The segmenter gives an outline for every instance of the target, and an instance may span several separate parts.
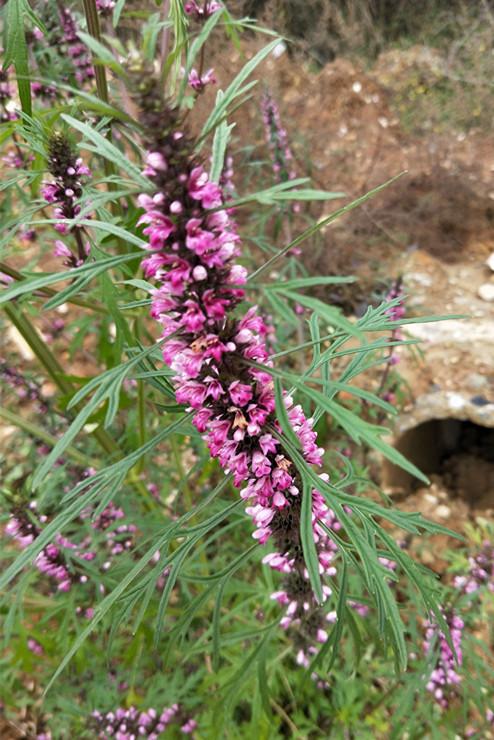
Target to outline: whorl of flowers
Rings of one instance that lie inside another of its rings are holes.
[[[232,314],[245,295],[241,285],[246,282],[247,272],[236,260],[240,251],[239,236],[228,212],[223,207],[224,198],[220,186],[209,180],[207,172],[194,156],[192,145],[173,110],[161,111],[149,85],[142,83],[139,97],[144,128],[149,134],[145,173],[154,184],[154,193],[141,195],[138,202],[145,212],[139,220],[149,241],[147,248],[150,254],[141,263],[146,276],[159,284],[153,293],[151,314],[163,327],[163,360],[173,368],[177,402],[185,404],[194,416],[192,421],[225,471],[232,475],[256,527],[253,537],[261,543],[272,542],[272,551],[263,560],[285,576],[284,587],[272,596],[287,608],[281,626],[299,625],[304,644],[327,640],[326,615],[318,612],[305,565],[300,538],[301,482],[297,470],[277,437],[283,433],[276,417],[273,381],[267,369],[272,366],[266,346],[267,325],[256,307],[241,311],[238,317]],[[340,526],[319,491],[312,491],[312,516],[314,539],[318,550],[320,574],[335,575],[334,561],[336,546],[321,525],[337,530]],[[299,440],[307,464],[320,466],[323,450],[318,447],[312,419],[307,419],[300,405],[285,394],[286,413]],[[303,647],[298,661],[305,662]],[[325,585],[325,597],[332,592]]]
[[[12,100],[12,88],[9,80],[8,71],[0,69],[0,122],[6,122],[14,120],[17,118],[17,114],[11,109],[9,104]]]
[[[111,565],[112,557],[130,549],[133,543],[131,538],[136,530],[135,524],[118,523],[125,515],[122,509],[116,507],[112,501],[91,524],[92,528],[104,534],[104,548],[100,553],[94,549],[90,537],[86,537],[80,542],[76,543],[61,534],[56,534],[52,543],[47,544],[36,557],[35,564],[40,572],[56,581],[58,591],[68,592],[74,584],[83,584],[88,582],[88,577],[78,562],[82,560],[88,562],[95,561],[98,555],[104,560],[99,567],[102,572],[107,571]],[[15,507],[5,528],[5,533],[16,541],[24,549],[37,539],[42,531],[42,526],[48,521],[48,517],[43,514],[35,518],[36,502],[31,502],[28,510],[22,506]],[[92,514],[92,507],[82,512],[81,519],[88,519]],[[76,611],[90,617],[93,609],[82,609],[78,607]],[[87,475],[92,474],[89,469]]]
[[[385,313],[391,320],[397,322],[405,316],[406,310],[401,276],[392,285],[385,298],[386,301],[398,300],[397,304],[386,309]],[[395,351],[395,347],[392,347],[387,358],[382,380],[381,385],[381,390],[386,386],[390,371],[392,367],[399,363],[399,357]],[[383,393],[383,399],[391,403],[395,403],[396,397],[394,391],[397,384],[396,382]],[[403,339],[403,335],[400,328],[392,329],[390,341],[399,341]]]
[[[490,541],[485,541],[480,552],[469,557],[469,564],[470,568],[467,575],[456,576],[454,580],[454,586],[466,594],[471,594],[476,592],[483,587],[487,587],[489,591],[494,592],[494,546]]]
[[[73,252],[65,242],[58,239],[55,243],[54,255],[64,258],[64,264],[69,267],[77,267],[84,263],[88,256],[90,247],[88,242],[83,242],[83,230],[79,225],[69,226],[67,220],[75,218],[81,212],[81,207],[75,203],[82,194],[82,187],[81,178],[90,176],[91,172],[81,159],[76,156],[67,138],[62,134],[53,134],[50,139],[48,146],[48,169],[53,177],[53,181],[45,182],[41,190],[44,199],[50,204],[55,205],[54,214],[58,220],[54,228],[62,235],[72,234],[75,238],[77,253]]]
[[[26,377],[24,374],[4,360],[0,358],[0,379],[7,385],[14,389],[19,400],[22,401],[31,401],[35,403],[37,407],[37,411],[42,414],[46,413],[48,409],[47,402],[43,396],[40,384],[34,380]]]
[[[92,712],[90,723],[97,734],[96,737],[105,740],[109,738],[116,738],[116,740],[136,740],[141,737],[150,740],[157,740],[171,724],[181,724],[180,729],[183,734],[191,734],[198,725],[193,719],[184,720],[178,703],[171,706],[164,709],[159,714],[153,707],[145,711],[139,711],[134,706],[127,709],[121,708],[103,714],[96,710]]]
[[[72,550],[76,557],[83,560],[90,561],[96,557],[95,552],[85,549],[86,542],[78,545],[59,534],[54,537],[54,542],[45,546],[37,556],[34,563],[41,573],[54,579],[57,583],[57,590],[64,592],[69,591],[74,583],[84,583],[88,580],[86,574],[80,574],[77,567],[69,567],[65,550]],[[28,547],[41,533],[41,529],[24,510],[18,508],[12,515],[5,528],[5,533],[14,538],[22,548]],[[46,517],[42,516],[39,518],[41,523],[46,522]]]
[[[215,0],[199,0],[199,3],[195,0],[191,0],[184,3],[184,9],[186,14],[201,22],[206,20],[214,13],[221,9],[221,4]]]
[[[386,301],[391,301],[397,299],[400,301],[395,305],[385,310],[386,315],[393,321],[397,322],[405,316],[406,311],[402,286],[402,280],[400,276],[393,284],[385,298]],[[392,351],[388,359],[389,365],[396,365],[399,361],[398,356]],[[392,333],[392,340],[399,340],[403,338],[400,329],[394,329]]]
[[[103,17],[111,15],[112,12],[116,4],[114,0],[96,0],[96,7],[99,12]]]
[[[29,638],[27,641],[27,646],[30,651],[34,654],[38,656],[44,655],[44,651],[42,646],[33,638]]]
[[[57,97],[58,92],[56,87],[53,85],[48,84],[48,85],[38,82],[31,82],[31,90],[34,96],[46,100],[51,100]]]
[[[188,84],[197,92],[202,92],[208,84],[215,84],[217,80],[216,79],[213,68],[212,68],[201,74],[195,69],[191,70],[188,76]]]
[[[297,177],[292,165],[293,157],[288,141],[287,131],[282,125],[278,106],[270,93],[266,91],[263,95],[261,101],[261,108],[264,125],[266,141],[268,145],[272,160],[272,167],[277,182],[285,182]]]
[[[228,155],[228,149],[225,158],[224,165],[221,174],[219,183],[225,199],[229,200],[236,198],[236,191],[234,181],[234,163],[233,158],[229,153]]]
[[[75,77],[77,82],[82,83],[93,79],[95,75],[92,63],[86,47],[79,39],[77,25],[76,21],[70,9],[66,6],[59,9],[63,36],[63,42],[66,46],[68,55],[73,63],[75,70]]]
[[[461,644],[464,621],[452,610],[443,615],[448,626],[456,657],[450,647],[443,632],[439,628],[436,622],[431,619],[426,622],[426,631],[423,649],[426,656],[439,648],[439,653],[437,662],[431,674],[426,687],[440,706],[445,709],[449,706],[451,699],[455,696],[456,688],[462,680],[456,668],[462,664],[462,655]]]

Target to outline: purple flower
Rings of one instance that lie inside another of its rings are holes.
[[[205,73],[201,75],[194,69],[192,69],[188,76],[188,84],[197,92],[202,92],[208,84],[215,84],[217,81],[213,69],[208,69]]]
[[[111,14],[116,4],[114,0],[96,0],[96,7],[99,12],[103,17],[107,16]]]
[[[185,717],[178,703],[163,709],[160,714],[153,708],[141,712],[132,706],[128,709],[118,708],[114,711],[110,711],[104,714],[95,709],[92,713],[89,722],[97,733],[97,737],[106,740],[114,736],[118,740],[134,740],[139,737],[155,740],[164,733],[168,726],[172,723],[181,725],[180,729],[183,734],[191,734],[197,726],[195,720]]]
[[[80,213],[81,209],[77,202],[83,193],[82,184],[84,179],[92,174],[81,158],[76,157],[69,142],[63,134],[54,134],[49,141],[48,150],[48,165],[53,181],[44,182],[41,191],[46,202],[54,206],[54,215],[58,219],[54,229],[63,236],[74,235],[76,244],[76,253],[62,240],[55,240],[54,255],[64,258],[63,265],[74,268],[80,266],[86,261],[90,251],[90,245],[84,239],[82,227],[68,223]]]
[[[75,78],[78,83],[83,83],[94,78],[95,74],[86,46],[79,41],[78,30],[76,21],[71,11],[68,7],[64,7],[59,10],[63,36],[63,41],[66,46],[68,55],[71,59],[75,69]]]
[[[171,366],[177,401],[187,406],[213,457],[217,458],[225,471],[232,473],[255,526],[253,537],[261,543],[272,542],[272,550],[263,561],[283,574],[286,612],[281,622],[283,629],[293,625],[303,637],[306,660],[327,636],[326,626],[335,620],[316,603],[303,557],[299,531],[302,485],[296,467],[275,437],[282,430],[276,418],[274,388],[269,369],[272,364],[266,344],[269,330],[266,322],[256,307],[233,313],[244,297],[245,268],[236,262],[240,249],[236,226],[224,204],[223,192],[196,160],[187,136],[178,127],[159,134],[146,155],[146,174],[156,184],[154,195],[142,194],[138,202],[145,211],[138,222],[145,225],[149,255],[142,261],[146,276],[155,280],[158,286],[153,295],[151,314],[162,326],[164,361]],[[328,533],[341,527],[321,493],[314,489],[312,496],[314,538],[318,553],[320,574],[334,577],[337,547]],[[323,449],[318,446],[312,419],[306,418],[302,408],[285,395],[287,415],[308,464],[321,466]],[[331,589],[324,585],[324,598],[331,596]],[[174,115],[168,111],[163,120]]]
[[[52,85],[47,85],[37,82],[31,82],[31,90],[34,96],[42,99],[51,100],[57,97],[57,88]]]
[[[221,4],[215,0],[200,0],[200,4],[194,0],[190,0],[184,3],[184,9],[186,14],[193,17],[198,21],[203,21],[222,8]]]
[[[276,182],[280,183],[289,181],[296,178],[296,173],[292,166],[293,156],[288,141],[287,131],[282,125],[278,106],[269,92],[265,92],[261,100],[261,109],[265,130],[265,137],[271,155],[272,167],[275,177]],[[292,204],[292,210],[297,213],[300,209],[299,204]],[[297,255],[301,253],[300,248],[293,248],[292,254]]]
[[[467,594],[471,594],[475,593],[481,588],[486,587],[489,591],[494,592],[494,545],[490,542],[486,540],[483,544],[481,549],[477,554],[469,556],[469,574],[455,577],[454,582],[455,587]]]
[[[462,665],[462,657],[461,644],[464,621],[452,610],[443,614],[449,629],[454,650],[453,654],[444,634],[433,619],[427,620],[425,639],[423,643],[423,648],[425,655],[431,654],[434,650],[438,650],[437,662],[429,678],[426,688],[433,696],[436,701],[442,708],[447,709],[451,700],[455,697],[457,687],[462,679],[461,675],[457,672],[457,668]]]

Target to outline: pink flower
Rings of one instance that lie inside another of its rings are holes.
[[[220,3],[215,0],[206,0],[206,2],[200,1],[200,5],[196,0],[190,0],[184,3],[184,9],[186,14],[195,16],[196,20],[202,21],[206,19],[211,15],[221,9]]]
[[[209,84],[215,84],[217,81],[213,69],[210,69],[201,76],[199,76],[198,72],[194,69],[192,69],[188,76],[188,83],[195,91],[200,92]]]
[[[301,489],[296,466],[282,451],[282,446],[274,435],[282,431],[275,417],[275,398],[267,343],[268,327],[257,307],[251,307],[238,318],[234,312],[245,293],[237,286],[246,282],[246,269],[235,263],[239,240],[230,212],[224,208],[222,188],[210,181],[206,172],[193,156],[176,147],[174,134],[170,134],[153,148],[145,163],[156,172],[148,174],[158,189],[154,195],[141,195],[139,202],[145,212],[140,221],[155,253],[144,260],[146,272],[155,278],[159,287],[152,295],[152,314],[163,328],[164,337],[163,358],[173,368],[176,399],[195,411],[193,422],[224,470],[232,473],[255,527],[253,537],[262,544],[272,540],[272,551],[263,561],[290,579],[284,584],[282,602],[288,609],[281,623],[285,628],[299,623],[313,610],[316,615],[304,630],[312,637],[307,649],[309,655],[325,634],[326,616],[318,613],[304,561],[299,532]],[[336,528],[334,513],[328,508],[322,495],[315,489],[312,493],[313,530],[321,571],[327,576],[335,575],[334,555],[337,548],[326,532],[331,527]],[[302,408],[287,397],[286,403],[289,420],[298,439],[305,459],[309,464],[320,465],[323,450],[318,447],[312,420],[306,418]],[[175,176],[171,167],[162,175],[165,157],[156,157],[162,150],[170,162],[173,151]],[[291,593],[296,579],[297,590]]]
[[[230,384],[229,389],[229,393],[233,403],[237,406],[244,406],[248,404],[252,398],[253,394],[252,390],[250,386],[239,381],[235,381]]]

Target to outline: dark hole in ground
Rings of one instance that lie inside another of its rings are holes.
[[[476,508],[489,508],[494,506],[494,429],[472,423],[449,418],[440,420],[436,419],[425,422],[405,432],[395,446],[409,460],[428,476],[440,477],[444,488],[448,490],[452,497],[460,497]],[[386,464],[384,474],[386,485],[410,493],[423,484],[411,475],[393,465]]]

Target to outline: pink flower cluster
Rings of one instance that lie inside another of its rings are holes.
[[[67,54],[71,59],[75,69],[75,78],[78,83],[83,83],[94,78],[95,74],[86,46],[79,40],[76,20],[68,7],[61,7],[59,11],[63,35],[63,41],[67,48]]]
[[[26,376],[16,368],[11,365],[0,357],[0,379],[7,385],[14,389],[19,401],[30,401],[35,403],[37,412],[41,414],[46,414],[48,407],[47,403],[42,393],[40,384],[33,379]]]
[[[10,110],[9,103],[12,98],[12,88],[9,81],[8,71],[4,69],[0,69],[0,104],[1,108],[0,113],[0,123],[14,120],[18,117],[15,111]]]
[[[186,405],[193,415],[193,422],[226,472],[231,473],[255,525],[253,537],[261,543],[273,540],[275,548],[264,561],[286,576],[286,587],[274,597],[288,608],[282,623],[285,628],[309,617],[314,625],[313,610],[317,607],[304,563],[299,533],[301,488],[299,476],[278,437],[282,432],[276,417],[274,387],[269,369],[272,365],[266,346],[267,327],[255,306],[237,320],[231,313],[244,296],[245,268],[234,261],[239,252],[239,238],[229,213],[224,209],[222,190],[191,157],[175,153],[187,150],[183,132],[175,131],[161,142],[160,149],[148,152],[145,172],[157,185],[155,195],[140,195],[139,203],[145,212],[140,221],[149,240],[150,255],[142,261],[145,275],[160,284],[153,294],[151,314],[162,326],[164,339],[163,358],[173,370],[177,401]],[[336,547],[321,525],[337,530],[339,526],[320,492],[312,491],[312,518],[321,574],[331,576],[335,574],[334,560]],[[301,407],[285,396],[287,414],[308,464],[320,466],[323,450],[318,447],[312,419],[307,419]],[[321,643],[328,637],[323,627],[313,630],[312,637]]]
[[[192,69],[188,76],[188,84],[197,92],[202,92],[208,84],[216,84],[217,80],[214,74],[214,70],[211,68],[202,74],[198,73],[196,69]]]
[[[55,535],[53,542],[45,546],[35,559],[35,565],[40,572],[57,581],[57,591],[68,592],[74,584],[83,584],[88,582],[88,577],[77,561],[93,562],[98,557],[105,560],[100,565],[100,571],[105,572],[111,567],[112,557],[129,550],[133,543],[133,535],[137,529],[135,525],[123,523],[117,524],[125,515],[122,509],[115,506],[113,502],[112,501],[91,524],[92,528],[104,534],[104,549],[98,552],[93,547],[91,537],[85,537],[80,543],[75,543],[60,534]],[[19,506],[12,514],[5,528],[5,533],[14,539],[24,550],[42,533],[42,526],[48,521],[48,517],[42,513],[35,522],[36,501],[32,501],[29,506],[30,513]],[[82,520],[89,518],[93,512],[91,507],[82,512]],[[77,608],[77,613],[84,612],[88,619],[92,614],[92,609]],[[104,587],[100,583],[99,590],[103,593]]]
[[[494,546],[490,541],[485,541],[480,552],[469,557],[469,563],[470,569],[467,575],[456,576],[454,580],[454,586],[466,594],[473,594],[483,587],[487,587],[489,591],[494,592]]]
[[[286,129],[282,126],[279,109],[272,96],[266,91],[261,100],[261,108],[265,130],[265,136],[271,156],[272,162],[272,168],[275,175],[276,182],[280,183],[288,181],[296,178],[296,173],[292,164],[293,156],[288,141],[288,137]],[[290,208],[294,213],[298,213],[301,206],[297,203],[293,203]],[[297,247],[290,251],[294,255],[300,255],[301,249]]]
[[[106,740],[113,738],[117,740],[135,740],[139,737],[148,738],[148,740],[157,740],[172,723],[182,723],[180,729],[183,734],[190,734],[197,728],[197,723],[193,719],[182,720],[180,706],[174,703],[171,707],[163,709],[160,714],[153,708],[141,712],[134,707],[127,709],[119,708],[114,712],[110,711],[104,714],[96,710],[91,713],[91,725],[98,733],[96,737]]]
[[[426,656],[439,648],[438,660],[431,674],[426,687],[440,706],[445,709],[449,706],[451,700],[455,694],[455,690],[461,681],[461,677],[456,670],[462,663],[462,654],[461,645],[464,622],[453,610],[443,615],[448,625],[453,646],[456,654],[456,658],[448,643],[444,634],[438,627],[434,620],[427,620],[426,625],[426,634],[423,649]]]
[[[195,0],[190,0],[184,3],[184,7],[185,13],[198,21],[203,21],[222,8],[221,4],[215,0],[199,0],[199,3]]]
[[[39,82],[31,82],[31,90],[34,96],[42,99],[51,100],[57,97],[57,88],[53,85],[46,85]]]
[[[27,641],[27,646],[30,651],[34,654],[38,656],[44,655],[44,651],[42,646],[33,638],[29,638]]]
[[[57,590],[65,592],[69,591],[75,582],[84,583],[88,580],[85,574],[79,575],[73,570],[69,570],[64,550],[72,550],[75,556],[83,560],[90,561],[97,557],[93,551],[85,550],[83,546],[76,544],[59,534],[55,538],[55,542],[45,546],[35,559],[35,565],[39,571],[57,581]],[[40,529],[27,518],[19,515],[12,516],[5,528],[5,533],[12,537],[24,548],[30,545],[40,534]]]
[[[395,305],[387,309],[385,313],[391,320],[397,322],[405,316],[406,312],[401,277],[393,284],[386,297],[386,301],[390,301],[395,299],[399,299],[399,302]],[[393,342],[403,339],[402,334],[400,329],[393,329],[391,338]],[[399,358],[393,350],[388,359],[388,364],[392,366],[397,364],[399,362]]]
[[[102,16],[109,16],[112,12],[116,4],[114,0],[96,0],[96,5],[97,9]]]
[[[272,159],[272,166],[277,182],[285,182],[296,178],[296,173],[293,168],[292,162],[293,156],[288,141],[287,131],[282,125],[278,106],[269,92],[265,92],[261,100],[261,109],[265,130],[265,135]]]
[[[77,250],[75,254],[63,240],[55,240],[54,256],[65,258],[63,264],[69,267],[77,267],[83,264],[89,255],[90,247],[89,243],[83,240],[83,229],[78,226],[70,226],[67,221],[76,217],[82,209],[75,201],[82,196],[82,178],[88,177],[92,174],[81,158],[76,158],[68,142],[62,135],[52,137],[49,146],[49,168],[54,180],[44,183],[41,189],[42,194],[47,203],[54,205],[54,214],[56,219],[55,230],[62,235],[74,234]]]
[[[236,191],[234,181],[234,176],[233,157],[227,153],[225,157],[224,165],[222,171],[220,178],[220,184],[225,200],[235,199]]]
[[[118,555],[131,549],[133,545],[133,536],[137,530],[136,525],[123,522],[119,524],[116,523],[125,518],[125,512],[110,501],[106,508],[91,522],[91,527],[95,530],[105,533],[105,545],[111,556]],[[92,509],[86,509],[81,514],[81,518],[86,519],[92,517]],[[101,569],[105,571],[111,567],[111,558],[104,561]]]

